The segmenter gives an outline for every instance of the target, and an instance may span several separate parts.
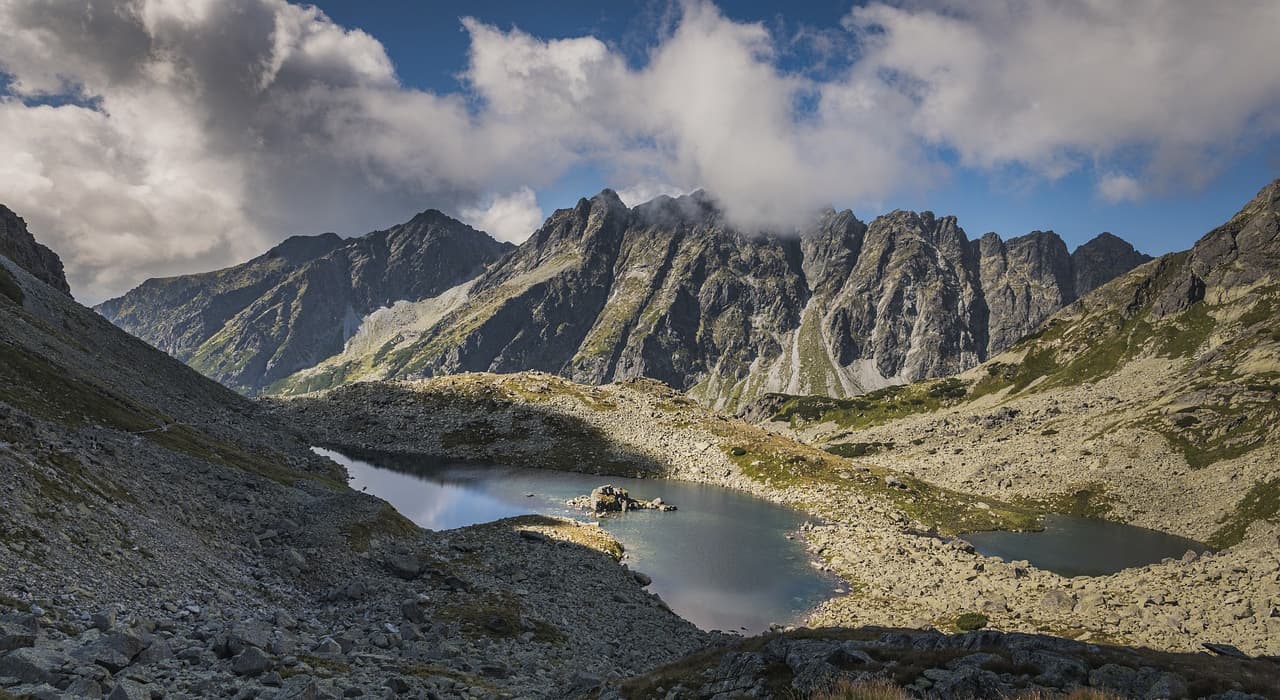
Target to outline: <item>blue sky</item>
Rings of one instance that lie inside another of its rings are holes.
[[[864,221],[897,208],[956,215],[969,236],[1055,230],[1073,247],[1106,230],[1153,255],[1186,248],[1280,175],[1280,66],[1274,58],[1280,4],[1270,0],[1198,3],[915,0],[786,2],[687,0],[517,3],[321,0],[317,6],[284,0],[65,0],[0,2],[0,197],[63,257],[76,297],[92,303],[124,292],[147,278],[207,270],[242,262],[290,235],[333,231],[352,236],[399,223],[427,208],[438,208],[507,241],[521,242],[553,211],[610,186],[632,205],[656,194],[706,189],[721,203],[729,223],[748,230],[787,231],[806,224],[821,207],[851,208]]]
[[[1155,255],[1189,248],[1200,236],[1226,220],[1267,183],[1280,176],[1280,139],[1271,137],[1231,160],[1218,175],[1207,182],[1132,201],[1110,203],[1095,194],[1096,174],[1085,169],[1054,180],[1015,168],[997,173],[958,166],[938,185],[901,191],[885,198],[880,206],[856,206],[855,213],[865,220],[896,208],[955,214],[971,239],[992,230],[1007,238],[1036,230],[1055,230],[1072,248],[1105,230],[1121,235],[1143,251]],[[373,3],[348,0],[322,0],[316,4],[338,23],[367,31],[383,43],[404,84],[439,92],[466,91],[458,76],[465,70],[470,39],[458,19],[466,15],[503,28],[515,27],[545,40],[593,35],[621,51],[634,66],[643,64],[656,38],[655,25],[667,10],[667,4],[653,1],[601,3],[582,1],[548,3],[464,2],[422,2],[395,0]],[[734,20],[765,23],[776,35],[788,35],[804,28],[835,29],[850,10],[852,2],[793,2],[784,4],[754,1],[725,3],[720,8]],[[608,182],[595,167],[579,167],[537,194],[544,211],[572,206],[578,198],[617,184]],[[810,56],[802,49],[779,57],[783,70],[802,70]],[[847,202],[832,202],[840,209],[851,205]]]

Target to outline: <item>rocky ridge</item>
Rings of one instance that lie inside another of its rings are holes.
[[[237,390],[252,394],[273,382],[342,351],[365,317],[398,301],[431,298],[473,277],[512,248],[435,210],[427,210],[403,224],[348,240],[333,234],[291,237],[257,258],[230,268],[207,273],[149,280],[123,296],[97,305],[96,310],[125,330],[184,361],[202,373]]]
[[[0,205],[0,255],[7,258],[46,284],[66,294],[70,294],[70,288],[65,276],[61,260],[52,250],[36,241],[33,235],[29,232],[25,221],[4,205]]]
[[[726,225],[712,198],[700,192],[674,199],[664,196],[630,210],[607,189],[573,208],[556,212],[517,251],[468,286],[466,299],[446,307],[432,300],[432,322],[388,330],[376,341],[296,374],[271,388],[278,393],[301,393],[368,378],[412,378],[464,371],[549,371],[588,384],[639,377],[657,378],[716,408],[732,408],[766,391],[850,395],[892,384],[958,372],[1007,347],[1059,307],[1076,299],[1140,254],[1110,256],[1103,267],[1076,273],[1075,266],[1094,266],[1098,256],[1087,254],[1110,241],[1097,241],[1073,258],[1057,234],[1039,231],[1003,242],[995,233],[970,242],[954,218],[897,211],[865,224],[848,212],[831,211],[794,236],[748,236]]]
[[[1146,258],[1112,235],[1101,236],[1071,253],[1056,233],[1036,231],[1007,241],[992,233],[971,242],[954,218],[898,210],[865,224],[848,211],[831,211],[789,235],[748,235],[727,225],[714,200],[703,192],[626,207],[610,189],[554,214],[521,246],[482,272],[498,255],[474,241],[488,238],[434,212],[429,231],[455,230],[448,244],[405,235],[399,256],[412,261],[442,259],[440,265],[412,268],[417,278],[397,274],[395,245],[386,262],[359,263],[381,233],[348,243],[332,237],[291,239],[292,252],[277,251],[226,271],[149,281],[123,297],[97,307],[108,318],[239,391],[297,394],[369,378],[417,378],[461,371],[549,371],[586,384],[646,376],[688,391],[709,406],[732,409],[768,390],[843,396],[967,369],[1009,346],[1054,311]],[[425,214],[385,235],[393,240],[401,229],[413,231]],[[344,275],[353,277],[352,290],[345,290]]]

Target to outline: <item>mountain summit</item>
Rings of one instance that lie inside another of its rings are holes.
[[[366,315],[397,300],[416,300],[431,297],[474,276],[512,247],[430,209],[403,224],[345,241],[334,233],[291,237],[262,255],[240,265],[208,273],[149,280],[123,296],[94,307],[98,312],[124,329],[192,365],[202,373],[238,390],[253,394],[267,384],[338,353]]]

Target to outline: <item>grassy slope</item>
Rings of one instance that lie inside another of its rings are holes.
[[[1194,274],[1191,251],[1164,256],[1112,282],[1050,318],[1043,326],[1002,354],[960,377],[893,388],[842,401],[818,396],[775,397],[778,407],[771,418],[798,427],[820,423],[836,427],[835,438],[847,438],[858,430],[949,407],[964,407],[982,401],[974,413],[1020,397],[1094,382],[1114,374],[1130,361],[1153,358],[1169,359],[1175,369],[1167,375],[1156,400],[1120,409],[1110,428],[1144,430],[1161,435],[1193,469],[1243,457],[1280,438],[1280,316],[1280,271],[1274,270],[1247,288],[1209,289],[1204,298],[1175,313],[1163,313],[1157,301],[1180,280]],[[1240,541],[1249,523],[1261,518],[1280,519],[1280,478],[1252,483],[1209,541],[1223,547]],[[1247,209],[1226,225],[1238,229],[1266,224],[1270,212]]]

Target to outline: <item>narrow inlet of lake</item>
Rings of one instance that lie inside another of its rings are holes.
[[[660,479],[636,479],[494,465],[452,464],[424,458],[362,454],[360,460],[328,449],[313,449],[347,467],[352,487],[383,498],[416,524],[432,530],[452,529],[518,515],[541,514],[596,521],[625,546],[627,564],[654,579],[649,589],[661,596],[674,611],[702,628],[751,633],[765,632],[771,623],[790,624],[800,622],[804,612],[843,589],[838,579],[815,570],[801,541],[790,538],[807,518],[804,514],[728,488]],[[661,498],[679,508],[675,512],[637,511],[595,518],[564,503],[605,483],[625,488],[637,499]]]

